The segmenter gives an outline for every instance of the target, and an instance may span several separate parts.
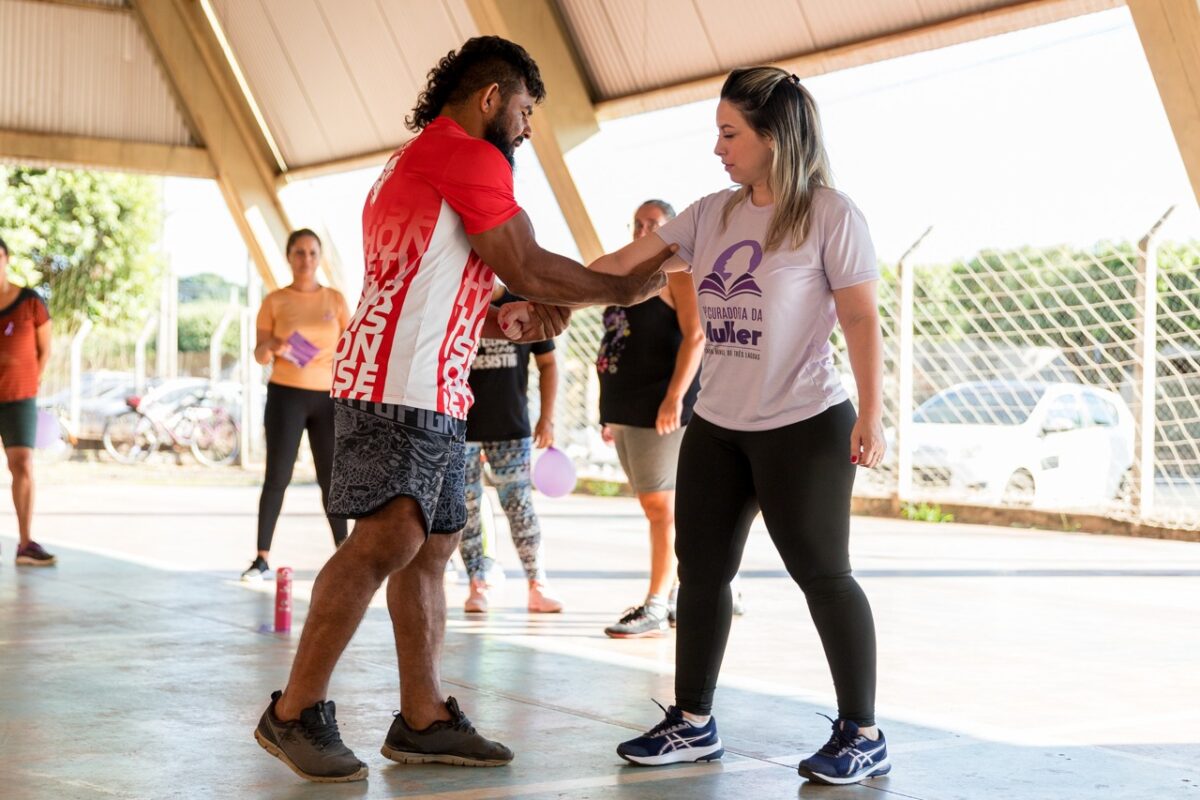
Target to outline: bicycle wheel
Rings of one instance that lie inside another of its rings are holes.
[[[190,447],[192,453],[198,462],[207,466],[223,466],[233,464],[238,457],[240,449],[240,434],[239,427],[233,419],[223,414],[213,414],[205,419],[194,420],[193,436]]]
[[[159,447],[159,439],[153,422],[143,415],[131,410],[109,419],[104,428],[102,439],[105,450],[119,463],[132,464],[144,462]]]

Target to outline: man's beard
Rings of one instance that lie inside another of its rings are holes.
[[[516,144],[508,135],[503,126],[502,121],[499,116],[487,124],[484,131],[483,138],[497,148],[509,163],[511,168],[515,169],[515,152]]]

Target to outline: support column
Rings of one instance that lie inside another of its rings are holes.
[[[467,0],[467,4],[481,33],[498,35],[516,42],[526,49],[537,62],[547,90],[547,98],[534,117],[532,142],[544,172],[585,263],[590,262],[604,253],[600,240],[564,159],[565,154],[599,130],[586,82],[575,60],[572,48],[556,9],[548,0]]]
[[[1128,5],[1188,174],[1196,199],[1200,203],[1200,0],[1128,0]]]
[[[275,170],[268,159],[268,150],[199,4],[188,0],[130,0],[149,42],[155,50],[195,135],[204,143],[216,172],[216,180],[265,285],[274,290],[289,274],[283,247],[291,225],[275,191]]]

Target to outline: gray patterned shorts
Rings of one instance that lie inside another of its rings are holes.
[[[465,501],[465,422],[433,411],[400,405],[335,398],[335,447],[332,478],[328,501],[328,513],[335,517],[357,519],[370,516],[397,496],[409,496],[416,500],[423,513],[427,531],[431,533],[455,533],[464,527],[467,517]]]

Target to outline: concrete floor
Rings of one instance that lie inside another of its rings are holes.
[[[539,499],[552,584],[569,606],[563,616],[532,617],[523,611],[523,583],[509,542],[499,550],[510,575],[500,609],[480,621],[462,614],[463,582],[448,587],[451,608],[443,673],[446,685],[480,730],[514,747],[515,763],[499,770],[394,765],[377,754],[397,703],[395,658],[385,609],[373,607],[334,676],[332,691],[345,740],[372,768],[369,782],[343,785],[308,785],[258,748],[250,734],[271,692],[283,682],[298,637],[259,632],[272,618],[273,589],[239,584],[235,577],[252,555],[255,488],[153,485],[70,479],[42,481],[36,537],[61,557],[53,570],[15,569],[11,511],[0,517],[0,798],[194,798],[424,797],[437,798],[727,798],[822,797],[1133,799],[1200,797],[1200,544],[855,518],[854,562],[875,610],[880,640],[879,714],[895,764],[892,775],[858,787],[824,788],[799,780],[793,766],[823,742],[829,729],[817,712],[833,713],[832,686],[800,592],[786,577],[763,529],[753,532],[741,573],[748,614],[736,621],[715,710],[728,756],[714,765],[642,769],[623,766],[613,747],[660,718],[650,698],[670,702],[673,640],[609,641],[601,629],[644,593],[645,533],[635,503],[624,499]],[[313,486],[296,486],[289,494],[272,562],[297,569],[297,630],[302,622],[308,588],[330,545]]]

